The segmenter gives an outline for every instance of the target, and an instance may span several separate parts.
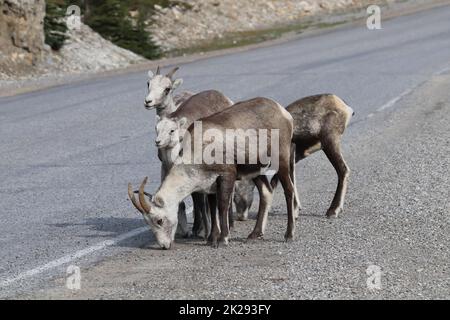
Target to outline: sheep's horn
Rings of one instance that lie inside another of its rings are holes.
[[[156,71],[156,75],[160,75],[160,66],[158,66]]]
[[[153,195],[150,194],[146,192],[144,192],[144,196],[145,194],[150,200],[151,201],[152,201]],[[135,193],[133,194],[138,194],[139,192],[139,190],[137,190],[133,192]]]
[[[166,76],[167,77],[171,79],[172,79],[172,78],[174,75],[179,69],[179,67],[176,67],[170,71]]]
[[[143,214],[145,214],[145,212],[141,205],[140,204],[136,199],[133,192],[131,183],[129,183],[128,186],[128,194],[129,198],[137,210]]]
[[[145,198],[144,189],[146,184],[148,180],[148,177],[145,177],[139,189],[139,200],[142,207],[144,211],[148,214],[150,213],[151,209],[150,205],[147,202]]]

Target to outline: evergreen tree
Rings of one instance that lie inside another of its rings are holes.
[[[157,4],[164,6],[169,6],[170,0],[47,0],[46,15],[44,23],[46,42],[51,46],[53,50],[59,50],[63,45],[67,37],[66,35],[67,27],[65,23],[62,19],[65,15],[68,7],[73,4],[80,6],[84,18],[84,22],[101,35],[115,44],[126,49],[130,50],[147,58],[152,59],[160,57],[161,53],[159,49],[152,40],[144,22],[149,19],[154,9],[154,5]],[[128,15],[131,10],[139,11],[139,15],[133,19]]]
[[[129,15],[130,7],[128,1],[112,0],[99,0],[95,1],[89,1],[89,16],[85,18],[85,23],[105,38],[119,46],[125,48],[150,59],[156,58],[160,56],[160,52],[158,48],[152,41],[149,34],[145,29],[143,14],[139,14],[138,21],[134,25]]]
[[[44,21],[44,25],[45,43],[49,45],[53,50],[59,50],[63,46],[65,41],[67,38],[66,34],[67,30],[67,25],[63,19],[65,15],[65,11],[58,1],[48,1],[46,5],[46,15]]]

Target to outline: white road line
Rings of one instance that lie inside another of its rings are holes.
[[[414,90],[422,85],[428,81],[428,79],[424,81],[423,81],[416,85],[408,89],[403,92],[398,96],[392,99],[377,109],[376,112],[381,112],[392,107],[399,101],[406,96],[413,92]],[[433,73],[432,76],[437,76],[442,75],[450,71],[450,66],[448,66],[438,71]],[[369,114],[366,118],[370,118],[374,114]]]
[[[131,238],[148,231],[148,227],[142,227],[130,231],[124,234],[118,236],[112,239],[101,242],[95,245],[81,250],[48,263],[42,266],[29,270],[11,278],[6,279],[0,282],[0,287],[5,287],[10,285],[15,282],[28,278],[69,263],[73,261],[116,244],[120,242]],[[420,84],[402,92],[400,95],[392,99],[377,109],[376,112],[381,112],[392,107],[404,97],[410,94],[416,88],[422,84]],[[440,75],[450,70],[449,66],[433,74],[435,75]],[[191,206],[187,210],[187,214],[191,214],[193,209]],[[371,113],[366,117],[369,118],[375,114]]]
[[[433,75],[437,76],[442,75],[450,71],[450,66],[446,67],[435,73]]]
[[[407,89],[398,96],[392,99],[380,107],[375,111],[380,112],[381,112],[392,107],[399,101],[404,97],[410,94],[416,87],[415,87]]]
[[[112,239],[106,240],[97,244],[78,251],[72,254],[67,255],[36,268],[21,273],[14,277],[5,279],[0,282],[0,288],[8,286],[18,281],[35,276],[42,273],[69,263],[75,260],[79,259],[83,257],[115,245],[125,240],[132,238],[150,230],[146,225],[145,227],[141,227],[120,235]],[[186,210],[187,214],[191,214],[194,208],[190,207]]]

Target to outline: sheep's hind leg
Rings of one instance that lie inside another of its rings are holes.
[[[212,195],[208,195],[208,201],[211,217],[211,232],[208,238],[208,243],[217,248],[218,246],[218,241],[220,234],[220,230],[219,221],[217,213],[217,196],[218,195],[214,194]]]
[[[328,218],[336,217],[343,212],[343,208],[345,197],[347,191],[348,181],[350,171],[342,155],[340,145],[340,137],[334,136],[326,139],[323,144],[323,150],[329,160],[335,169],[337,173],[338,177],[338,185],[333,199],[331,205],[326,214]]]
[[[268,213],[270,209],[272,203],[273,195],[273,191],[268,180],[267,176],[260,176],[256,178],[255,177],[254,181],[259,193],[260,200],[257,218],[257,222],[253,231],[248,237],[249,240],[253,240],[255,239],[262,238],[264,234],[267,222],[268,217]]]
[[[186,213],[186,207],[184,202],[179,203],[178,212],[178,223],[177,228],[176,235],[185,238],[187,238],[191,236],[191,232],[189,231]]]

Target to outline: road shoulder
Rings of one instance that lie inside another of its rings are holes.
[[[9,97],[32,92],[44,90],[64,85],[77,83],[89,80],[93,80],[123,75],[138,72],[142,72],[149,69],[156,69],[157,66],[166,67],[185,64],[209,58],[227,55],[267,47],[273,46],[307,37],[315,36],[340,29],[365,24],[365,11],[353,12],[339,16],[331,16],[331,20],[321,16],[307,28],[300,33],[294,32],[288,32],[276,39],[253,44],[207,52],[196,53],[178,57],[161,59],[137,64],[124,68],[94,73],[87,73],[60,75],[45,75],[36,79],[29,79],[13,81],[0,81],[0,98],[5,97]],[[434,0],[430,1],[416,0],[410,0],[403,2],[391,4],[383,10],[383,20],[387,20],[402,16],[414,14],[423,11],[450,4],[449,0]]]
[[[19,297],[27,299],[98,299],[107,298],[130,299],[331,299],[403,299],[448,298],[450,291],[448,257],[449,230],[448,173],[450,146],[450,133],[447,126],[450,121],[450,73],[436,76],[404,98],[394,107],[351,126],[344,140],[344,153],[352,171],[345,213],[337,220],[327,220],[324,215],[333,193],[336,183],[333,170],[322,154],[315,155],[298,165],[298,179],[300,195],[303,201],[303,210],[297,225],[297,238],[292,244],[286,244],[282,241],[286,223],[284,200],[278,190],[264,241],[248,243],[244,239],[251,230],[254,220],[237,224],[229,247],[215,250],[207,246],[201,241],[181,240],[174,251],[155,250],[154,244],[139,248],[134,248],[82,270],[81,290],[71,291],[65,287],[66,278],[61,277],[49,283],[48,288]],[[381,269],[381,288],[367,288],[367,270],[371,265]]]

